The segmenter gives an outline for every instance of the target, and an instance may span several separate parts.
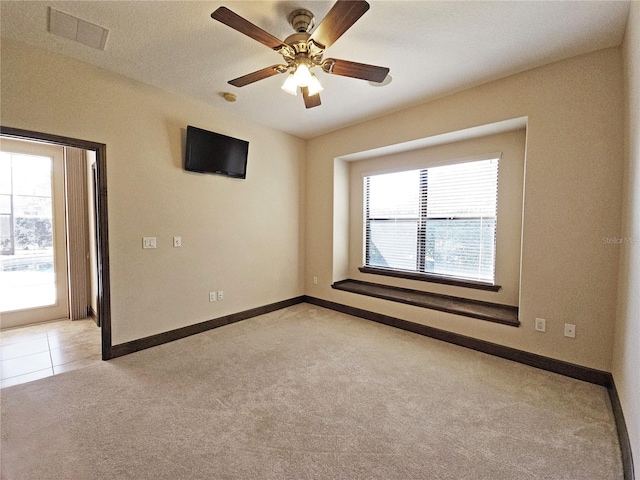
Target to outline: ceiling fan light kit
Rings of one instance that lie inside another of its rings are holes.
[[[308,68],[304,67],[304,68],[297,67],[296,73],[290,73],[281,88],[284,91],[296,97],[298,88],[308,87],[308,95],[313,96],[324,90],[316,76],[312,73],[309,72]],[[307,79],[307,73],[301,75],[297,73],[302,71],[303,72],[307,71],[309,76]]]
[[[220,7],[212,13],[211,17],[267,46],[283,56],[286,64],[274,65],[229,81],[232,86],[241,87],[278,74],[290,72],[281,88],[289,94],[296,95],[299,88],[302,93],[306,108],[312,108],[321,104],[319,94],[323,89],[312,69],[319,66],[325,73],[366,80],[378,83],[383,82],[388,74],[389,68],[336,59],[323,59],[324,52],[362,16],[369,8],[369,4],[363,0],[338,0],[314,31],[310,33],[314,26],[315,19],[312,13],[305,9],[294,10],[289,16],[289,22],[296,32],[282,41],[225,7]]]
[[[307,84],[309,95],[316,95],[320,92],[324,90],[316,76],[313,74],[311,74],[311,78],[308,85]]]
[[[312,75],[309,67],[304,59],[299,62],[297,62],[297,66],[294,65],[295,69],[293,74],[296,82],[299,87],[307,86],[311,83]]]
[[[294,77],[294,73],[290,73],[284,83],[281,87],[281,89],[290,94],[297,97],[297,93],[298,85]]]

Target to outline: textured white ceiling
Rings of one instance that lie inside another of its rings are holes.
[[[282,61],[281,57],[263,45],[210,18],[210,13],[223,4],[281,40],[293,32],[286,18],[296,8],[308,8],[316,15],[316,26],[332,6],[333,1],[52,1],[1,1],[1,35],[70,56],[169,91],[196,98],[222,109],[303,138],[308,138],[538,66],[622,43],[629,2],[607,1],[369,1],[371,9],[327,51],[324,56],[389,67],[394,81],[386,87],[373,87],[365,81],[316,72],[324,89],[321,107],[305,110],[302,98],[290,96],[280,89],[285,75],[278,75],[241,88],[228,85],[226,81]],[[48,6],[106,28],[110,31],[105,50],[101,51],[48,33]],[[239,99],[234,103],[227,103],[220,94],[226,91],[234,92]]]

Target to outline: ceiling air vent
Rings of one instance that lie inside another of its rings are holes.
[[[61,12],[50,7],[49,10],[49,32],[78,42],[97,49],[104,50],[109,32],[109,30],[99,26],[65,13]]]

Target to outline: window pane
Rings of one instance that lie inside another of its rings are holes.
[[[1,299],[0,308],[2,312],[56,304],[56,283],[54,265],[52,219],[52,158],[18,154],[9,154],[3,151],[1,159],[0,172],[3,176],[0,186],[4,191],[0,192],[0,288],[8,293]]]
[[[495,241],[498,159],[493,159],[436,167],[428,169],[425,263],[424,268],[426,272],[490,282],[494,282],[495,272]]]
[[[365,193],[366,265],[424,272],[459,278],[490,282],[495,282],[495,238],[497,203],[498,159],[493,159],[446,165],[419,170],[365,177]]]
[[[0,214],[0,255],[11,254],[13,250],[11,231],[11,216],[8,214]]]
[[[51,158],[28,155],[13,155],[13,193],[17,195],[25,195],[51,197],[51,185],[52,163]]]
[[[47,218],[29,217],[17,216],[15,219],[14,233],[15,237],[15,247],[17,251],[24,250],[50,250],[53,246],[53,242],[52,221],[51,217]]]
[[[426,241],[425,272],[493,282],[494,276],[495,241],[494,243],[495,220],[491,219],[486,220],[478,219],[448,220],[428,220],[426,226]]]
[[[463,216],[470,217],[495,217],[496,211],[498,159],[479,161],[428,168],[427,217],[458,217]]]
[[[11,195],[6,195],[0,194],[0,214],[7,214],[7,215],[11,214]]]
[[[369,177],[369,214],[370,218],[380,218],[417,217],[419,205],[418,201],[419,189],[419,170],[373,176]]]
[[[367,265],[407,270],[416,270],[417,238],[417,220],[404,220],[402,221],[371,221],[368,239],[368,261]]]
[[[11,155],[6,152],[0,152],[0,194],[12,194],[11,183]]]
[[[52,202],[51,197],[30,196],[22,195],[15,195],[13,198],[13,212],[16,217],[34,217],[52,219]]]

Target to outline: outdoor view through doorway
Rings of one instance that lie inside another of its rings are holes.
[[[69,317],[66,257],[64,194],[63,148],[59,146],[3,139],[0,154],[0,291],[0,311],[3,317],[3,327]]]

